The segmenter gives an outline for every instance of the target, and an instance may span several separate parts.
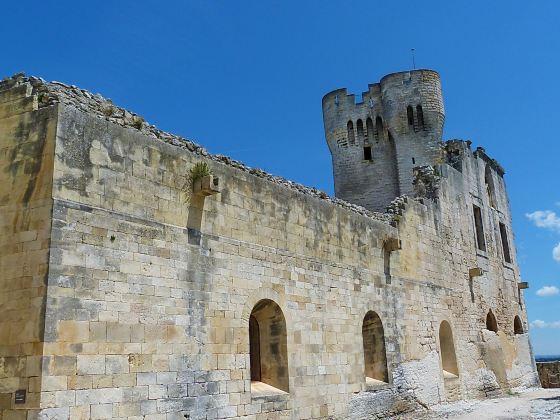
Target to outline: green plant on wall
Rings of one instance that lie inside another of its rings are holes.
[[[206,162],[201,161],[194,164],[189,171],[185,184],[183,188],[187,195],[187,201],[190,201],[191,196],[193,191],[193,187],[196,180],[200,179],[213,174],[213,173],[209,166]]]

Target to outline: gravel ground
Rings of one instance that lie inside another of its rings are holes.
[[[553,389],[531,389],[509,396],[478,401],[460,401],[441,404],[433,407],[428,411],[411,413],[393,418],[397,420],[422,420],[443,419],[468,420],[497,419],[501,420],[512,419],[518,420],[539,419],[560,419],[560,388]]]

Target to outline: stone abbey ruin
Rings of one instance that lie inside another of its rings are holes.
[[[369,87],[359,103],[342,88],[323,97],[325,135],[332,155],[336,198],[207,151],[190,141],[162,131],[98,95],[70,86],[18,74],[0,82],[0,232],[0,420],[73,419],[181,420],[243,417],[248,419],[381,418],[447,401],[501,395],[519,387],[539,385],[527,329],[527,320],[515,250],[503,168],[480,147],[473,151],[469,140],[442,141],[444,110],[439,75],[427,69],[391,74]]]

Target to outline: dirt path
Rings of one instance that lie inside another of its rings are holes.
[[[534,389],[516,395],[479,401],[461,401],[434,406],[429,412],[411,414],[397,417],[401,420],[423,420],[442,419],[465,420],[484,420],[488,419],[499,420],[508,420],[549,419],[560,420],[560,389]]]

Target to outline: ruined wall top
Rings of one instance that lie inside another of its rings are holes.
[[[362,207],[328,195],[328,194],[314,187],[308,187],[281,177],[270,174],[261,169],[250,167],[239,161],[220,154],[211,154],[203,147],[189,139],[166,132],[147,122],[139,115],[117,106],[112,103],[111,99],[105,98],[99,94],[95,94],[75,86],[56,81],[48,82],[39,77],[27,76],[23,73],[19,73],[0,81],[0,94],[4,91],[15,87],[27,85],[33,94],[37,95],[39,108],[51,106],[57,103],[62,103],[124,127],[135,129],[146,135],[177,147],[183,148],[193,153],[251,174],[303,194],[315,197],[369,218],[391,224],[395,223],[393,214],[373,212]]]

